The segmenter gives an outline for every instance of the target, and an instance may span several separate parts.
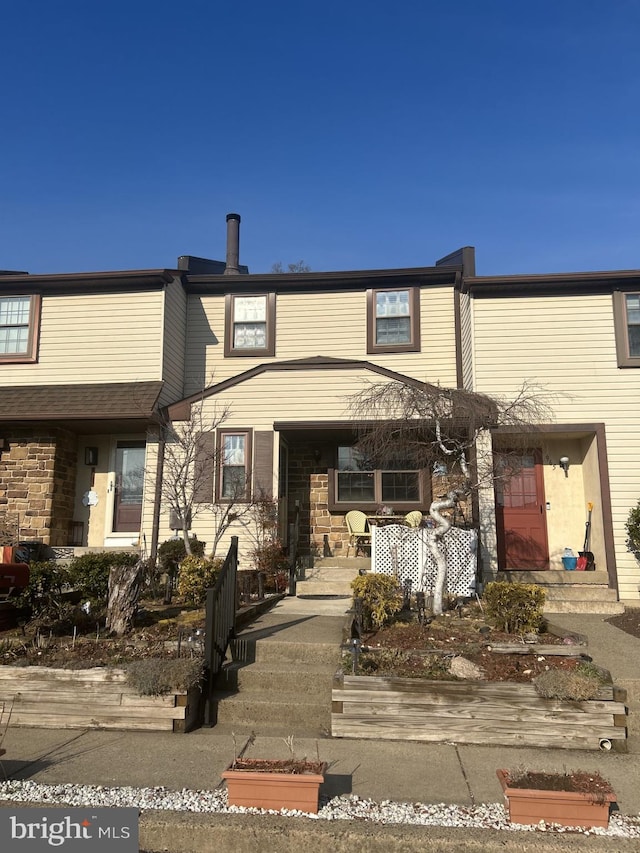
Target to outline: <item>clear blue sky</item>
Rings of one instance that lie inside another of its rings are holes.
[[[224,259],[227,211],[242,214],[241,259],[254,272],[268,272],[273,263],[305,260],[315,271],[428,265],[461,245],[475,245],[479,274],[640,267],[640,54],[640,4],[631,0],[394,0],[246,0],[236,3],[222,0],[25,0],[1,5],[0,268],[45,272],[172,267],[181,253]]]

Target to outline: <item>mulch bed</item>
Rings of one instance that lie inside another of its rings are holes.
[[[624,613],[616,615],[606,620],[609,623],[630,635],[640,639],[640,607],[629,607],[625,609]]]
[[[423,625],[416,622],[397,622],[379,630],[366,633],[362,638],[363,646],[372,650],[376,658],[384,658],[383,667],[387,672],[371,670],[371,674],[391,674],[403,677],[424,677],[447,678],[445,659],[459,655],[482,668],[486,681],[505,681],[527,683],[551,668],[572,671],[582,658],[535,654],[516,654],[496,653],[491,650],[494,644],[525,644],[521,636],[498,631],[488,626],[484,619],[473,615],[460,617],[454,612],[444,614]],[[561,636],[541,631],[535,643],[545,645],[563,645],[567,641]],[[363,664],[366,669],[366,651],[363,647]],[[390,650],[385,656],[384,650]]]

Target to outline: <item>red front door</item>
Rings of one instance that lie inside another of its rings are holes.
[[[505,472],[496,479],[496,509],[499,570],[549,570],[549,560],[543,474],[540,450],[523,454],[506,453],[498,457],[498,471]]]

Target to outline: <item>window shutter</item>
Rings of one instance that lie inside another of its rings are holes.
[[[273,431],[255,431],[254,436],[253,497],[258,497],[261,495],[272,497],[273,493],[273,447],[274,435]]]
[[[215,436],[212,432],[200,433],[198,441],[198,447],[195,459],[194,484],[194,502],[199,503],[213,503],[214,488]]]

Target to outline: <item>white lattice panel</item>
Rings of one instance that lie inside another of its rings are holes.
[[[436,575],[436,565],[428,544],[428,539],[434,535],[433,530],[426,528],[415,529],[400,525],[390,525],[382,527],[372,527],[372,571],[387,574],[396,575],[402,584],[410,578],[412,591],[424,590],[428,594],[432,594]],[[445,535],[443,542],[448,569],[446,589],[449,594],[459,596],[470,596],[475,588],[477,553],[477,537],[475,531],[452,527]]]

